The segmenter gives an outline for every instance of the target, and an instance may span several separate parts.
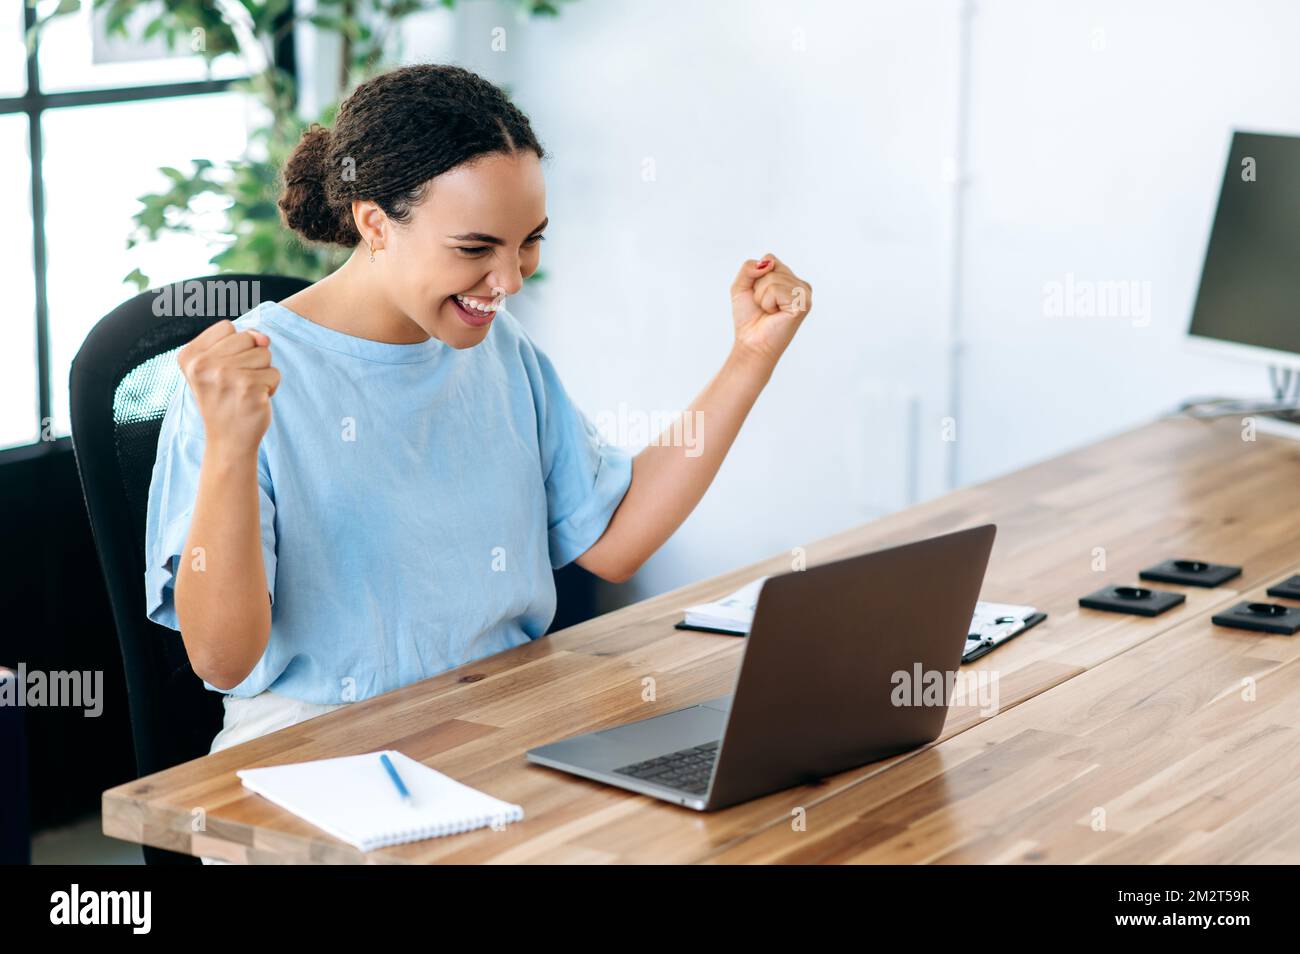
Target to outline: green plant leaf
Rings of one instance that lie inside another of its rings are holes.
[[[281,167],[310,123],[296,112],[296,84],[293,77],[275,66],[231,83],[232,90],[258,100],[270,118],[249,131],[247,154],[231,162],[194,158],[190,172],[168,166],[159,168],[168,185],[164,190],[140,196],[126,243],[129,249],[157,240],[165,233],[197,234],[195,200],[206,195],[205,208],[217,197],[223,215],[210,262],[218,270],[293,275],[315,281],[346,262],[350,249],[305,244],[282,226],[277,202]],[[456,9],[454,0],[316,0],[312,13],[294,18],[342,38],[348,51],[349,81],[315,120],[332,129],[342,96],[351,91],[351,83],[368,78],[385,67],[385,43],[401,19],[434,8]],[[143,37],[162,36],[173,50],[201,29],[205,47],[200,52],[208,62],[223,54],[242,54],[237,37],[218,5],[208,0],[152,0],[157,12],[142,28],[131,16],[141,5],[140,0],[95,0],[95,8],[110,34],[128,35],[127,23]],[[291,12],[294,0],[236,0],[253,20],[255,35],[263,42],[275,37],[276,22]],[[555,17],[563,0],[516,0],[521,14]],[[61,0],[56,9],[27,32],[33,50],[45,23],[80,9],[80,0]],[[148,278],[137,267],[125,280],[147,289]],[[375,12],[362,19],[357,12],[367,7]],[[528,281],[543,280],[545,272],[537,271]]]

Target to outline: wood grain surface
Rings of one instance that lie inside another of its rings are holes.
[[[1210,625],[1210,615],[1300,568],[1300,445],[1273,436],[1244,441],[1239,420],[1164,419],[821,540],[790,540],[791,551],[647,600],[509,651],[104,792],[103,831],[117,838],[244,863],[479,863],[1300,861],[1300,815],[1289,808],[1300,793],[1300,673],[1295,638],[1248,633]],[[672,628],[684,606],[725,595],[756,576],[790,570],[794,548],[802,548],[810,565],[987,522],[999,526],[981,599],[1037,605],[1049,620],[961,670],[997,687],[996,710],[984,699],[955,697],[941,739],[918,750],[714,813],[699,813],[525,762],[526,749],[570,735],[645,718],[731,691],[744,640]],[[353,754],[390,747],[526,810],[521,823],[362,853],[242,788],[235,769]],[[1187,602],[1155,619],[1079,609],[1077,597],[1109,583],[1136,583],[1139,569],[1172,557],[1243,565],[1243,576],[1213,590],[1158,584],[1186,594]],[[642,701],[646,676],[656,683],[655,701]]]

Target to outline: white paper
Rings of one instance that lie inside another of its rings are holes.
[[[409,803],[402,798],[382,762],[378,751],[366,754],[237,771],[244,786],[326,832],[363,850],[461,832],[523,819],[523,809],[473,789],[395,750],[385,750],[412,797]]]

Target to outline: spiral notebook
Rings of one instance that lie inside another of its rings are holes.
[[[245,787],[321,829],[363,851],[523,820],[523,808],[480,792],[394,750],[385,750],[410,793],[410,804],[403,800],[380,760],[381,752],[236,771]]]

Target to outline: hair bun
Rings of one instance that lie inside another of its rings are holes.
[[[361,239],[349,216],[345,219],[329,200],[327,188],[331,135],[329,130],[314,122],[305,132],[283,167],[282,174],[283,185],[278,202],[284,224],[309,242],[335,244],[351,248]]]

